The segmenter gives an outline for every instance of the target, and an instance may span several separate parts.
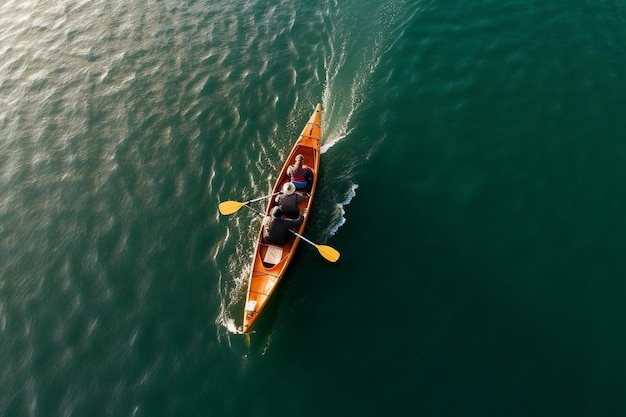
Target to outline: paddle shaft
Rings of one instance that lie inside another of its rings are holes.
[[[250,203],[258,201],[266,198],[275,196],[281,193],[279,192],[275,192],[277,193],[274,193],[264,196],[254,199],[245,202],[242,204],[246,205]]]
[[[292,230],[290,230],[293,234],[301,238],[301,239],[315,247],[322,256],[329,261],[334,263],[339,259],[340,253],[335,249],[329,246],[317,244],[311,241],[300,234]]]
[[[312,245],[317,247],[317,244],[311,241],[305,237],[295,231],[291,229],[289,229],[290,232],[299,237],[306,242]]]

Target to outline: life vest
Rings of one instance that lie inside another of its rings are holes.
[[[291,180],[295,182],[306,182],[305,174],[305,170],[302,168],[296,170],[292,169],[291,172]]]

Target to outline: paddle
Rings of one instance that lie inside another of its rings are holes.
[[[224,215],[229,215],[234,213],[238,211],[242,207],[252,202],[254,202],[277,195],[278,193],[274,193],[269,195],[264,196],[244,202],[233,201],[229,201],[221,202],[218,207],[221,214]]]
[[[290,232],[301,238],[301,239],[315,247],[322,256],[329,261],[334,263],[339,259],[340,253],[335,249],[329,246],[325,245],[320,245],[313,242],[306,238],[300,234],[290,229]]]

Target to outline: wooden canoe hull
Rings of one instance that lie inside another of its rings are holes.
[[[255,252],[250,273],[243,320],[243,333],[249,333],[279,283],[294,255],[301,238],[294,235],[290,238],[289,242],[281,246],[265,243],[262,238],[262,227],[261,225],[255,246]],[[298,138],[284,164],[273,187],[273,193],[279,192],[284,184],[290,180],[286,173],[289,166],[295,162],[295,157],[299,154],[304,155],[304,163],[313,169],[313,182],[309,193],[310,197],[299,204],[300,213],[308,213],[314,199],[318,178],[320,162],[321,120],[321,104],[318,104]],[[296,232],[303,234],[307,222],[308,214]],[[265,211],[266,216],[276,204],[272,197]]]

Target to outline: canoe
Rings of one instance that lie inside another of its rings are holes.
[[[248,283],[248,287],[244,309],[243,325],[242,329],[243,333],[249,333],[278,285],[293,257],[300,241],[299,237],[294,234],[286,244],[282,246],[266,243],[262,236],[263,226],[261,225],[255,246],[255,251]],[[311,196],[299,204],[300,214],[310,213],[310,208],[314,198],[318,177],[320,162],[321,118],[321,104],[317,104],[315,110],[309,119],[294,145],[277,177],[272,194],[280,192],[284,184],[290,180],[287,174],[288,167],[294,163],[297,155],[302,154],[304,158],[304,164],[309,166],[313,171],[313,180],[308,193]],[[267,216],[276,204],[271,197],[264,214]],[[308,215],[306,215],[303,222],[295,232],[302,234],[306,226]]]

